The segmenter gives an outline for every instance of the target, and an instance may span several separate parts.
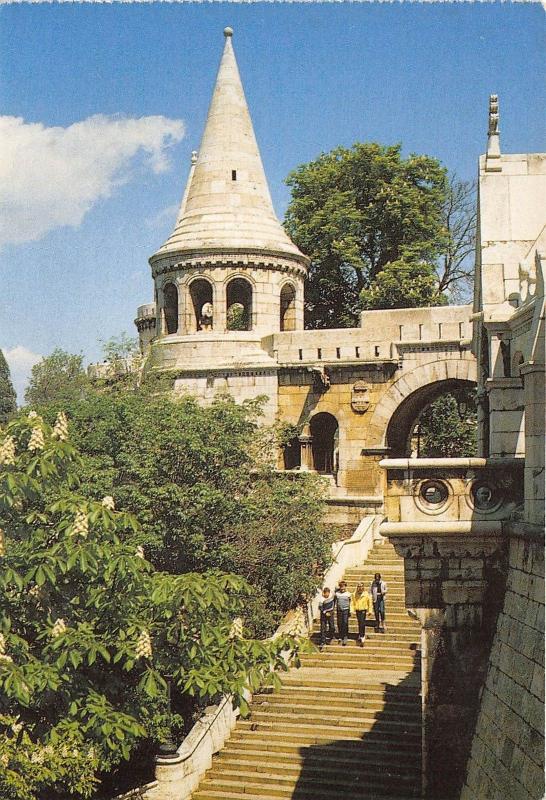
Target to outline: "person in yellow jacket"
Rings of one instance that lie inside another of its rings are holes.
[[[358,642],[362,648],[366,637],[366,631],[365,626],[367,613],[373,610],[371,597],[365,588],[363,583],[358,583],[355,591],[351,599],[351,611],[356,613],[358,625]]]

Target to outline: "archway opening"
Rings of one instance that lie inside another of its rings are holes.
[[[386,439],[390,457],[395,458],[424,457],[463,457],[477,455],[477,427],[475,397],[475,384],[471,381],[456,379],[449,379],[428,384],[415,391],[403,400],[392,415],[387,428]]]
[[[338,423],[335,417],[329,413],[325,412],[321,412],[312,417],[310,421],[310,431],[312,439],[313,468],[318,472],[324,474],[334,474],[337,470],[337,444],[339,433]]]
[[[296,313],[295,304],[296,294],[294,286],[288,282],[282,287],[280,295],[280,331],[293,331],[296,327]]]
[[[226,291],[227,329],[245,331],[251,330],[252,324],[252,286],[247,280],[240,278],[235,278],[228,283]]]
[[[178,330],[178,292],[176,286],[172,283],[168,283],[163,287],[165,327],[166,326],[166,334],[175,334]]]
[[[192,309],[190,327],[191,331],[210,330],[213,328],[213,290],[212,286],[208,280],[200,278],[193,281],[190,285],[190,295],[192,303]]]

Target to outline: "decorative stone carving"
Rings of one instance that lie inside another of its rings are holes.
[[[499,134],[499,114],[498,95],[492,94],[489,101],[489,126],[488,131],[489,135],[495,134]]]
[[[351,401],[351,408],[357,413],[365,413],[368,409],[370,404],[369,395],[369,389],[367,384],[363,381],[358,381],[352,386]]]

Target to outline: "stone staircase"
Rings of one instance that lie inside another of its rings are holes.
[[[356,640],[357,620],[351,615],[349,641],[346,647],[335,641],[322,651],[303,656],[301,669],[291,669],[283,678],[282,691],[275,693],[265,692],[253,696],[250,719],[240,719],[222,751],[214,757],[213,764],[193,796],[193,800],[277,800],[282,797],[297,800],[406,800],[420,796],[421,766],[421,726],[419,624],[410,618],[404,606],[404,581],[403,562],[389,544],[376,545],[361,568],[348,570],[344,577],[352,592],[359,580],[368,588],[376,571],[380,572],[388,587],[385,633],[376,633],[370,619],[364,648],[360,648]],[[318,624],[311,637],[318,645]]]

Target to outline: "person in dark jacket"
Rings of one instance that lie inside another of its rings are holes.
[[[385,597],[388,591],[386,582],[382,580],[380,573],[375,573],[374,579],[371,586],[371,591],[373,604],[376,620],[376,630],[383,633],[386,629],[385,622]]]
[[[335,595],[331,594],[330,587],[324,587],[322,593],[322,597],[319,602],[320,618],[320,650],[322,650],[326,642],[330,643],[335,636],[334,612],[336,603]]]

